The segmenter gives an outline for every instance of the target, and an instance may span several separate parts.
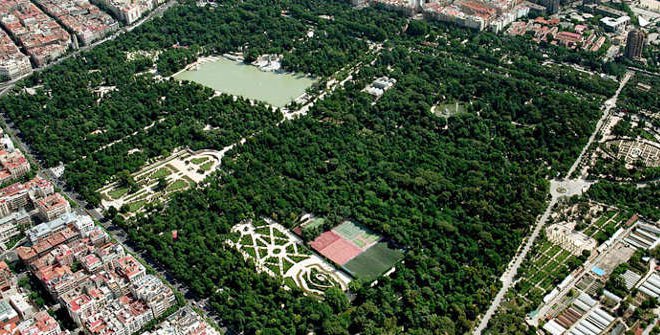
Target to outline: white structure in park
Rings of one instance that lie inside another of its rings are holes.
[[[397,83],[396,79],[391,78],[387,77],[379,77],[373,81],[370,85],[365,88],[364,91],[373,96],[377,97],[377,98],[381,97],[384,93],[386,91],[393,87]]]
[[[256,226],[250,221],[238,224],[233,227],[231,231],[241,236],[237,241],[227,241],[228,245],[236,249],[247,259],[252,259],[256,265],[257,271],[266,273],[275,277],[290,278],[299,287],[308,292],[320,295],[327,289],[334,286],[346,291],[351,280],[349,276],[343,272],[334,268],[328,261],[313,253],[305,247],[302,240],[283,226],[269,219],[260,220],[261,225]]]
[[[597,246],[597,241],[581,232],[574,230],[575,223],[560,223],[558,224],[553,224],[546,228],[546,235],[549,240],[576,256],[580,256],[585,251],[593,252]]]

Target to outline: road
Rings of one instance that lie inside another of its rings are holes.
[[[4,95],[14,87],[16,83],[30,76],[32,73],[41,72],[70,58],[78,55],[82,52],[90,50],[108,41],[116,39],[119,36],[134,29],[156,17],[161,15],[168,9],[175,5],[178,2],[175,0],[170,0],[155,9],[138,21],[128,26],[123,27],[111,35],[86,46],[81,47],[45,66],[33,70],[33,72],[10,81],[6,82],[0,84],[0,96]]]
[[[511,286],[520,266],[540,233],[541,229],[551,214],[554,206],[557,202],[558,198],[553,196],[546,209],[539,219],[530,236],[525,240],[523,248],[519,250],[510,263],[500,279],[502,282],[502,286],[486,312],[481,319],[473,334],[480,334],[486,327],[490,319],[499,307],[505,295]]]
[[[193,299],[185,283],[180,283],[168,273],[164,267],[143,251],[136,250],[123,229],[104,217],[100,209],[93,208],[78,194],[67,186],[64,181],[49,169],[43,169],[39,167],[40,163],[31,147],[18,136],[19,132],[4,114],[0,114],[5,124],[6,133],[12,137],[17,148],[24,152],[26,156],[32,157],[35,164],[34,169],[39,171],[38,176],[49,180],[76,205],[77,211],[89,215],[103,226],[113,238],[129,252],[142,258],[155,269],[180,292],[184,295],[188,303],[201,309],[205,318],[211,319],[222,326],[222,320],[217,316],[209,313],[208,299]],[[327,86],[315,99],[293,112],[285,112],[282,120],[277,125],[283,122],[306,114],[316,101],[321,100],[352,79],[354,74],[358,72],[364,62],[358,62],[352,66],[338,71],[349,70],[348,74],[342,80],[338,80]],[[124,32],[129,31],[152,18],[160,14],[177,2],[172,0],[152,12],[141,21],[103,40],[78,50],[62,58],[57,61],[34,71],[41,71],[102,43],[115,38]],[[21,79],[18,79],[0,86],[0,96],[11,90],[16,82]],[[254,134],[226,147],[222,151],[223,155],[236,145],[244,143],[247,138],[256,135]],[[377,57],[382,48],[381,43],[368,53]],[[235,333],[230,329],[224,328],[227,334]]]
[[[583,148],[581,152],[567,173],[565,178],[570,178],[575,171],[581,163],[583,157],[599,133],[603,125],[605,120],[611,116],[612,109],[616,106],[617,100],[619,95],[623,88],[635,72],[629,71],[623,77],[617,90],[614,95],[610,99],[606,100],[603,106],[603,113],[601,117],[597,123],[594,131],[589,138],[588,142]]]
[[[78,194],[73,190],[67,188],[65,183],[49,169],[41,169],[41,164],[31,147],[18,136],[18,131],[2,112],[1,116],[6,133],[11,136],[17,148],[21,150],[26,156],[31,157],[34,163],[33,169],[39,171],[37,175],[42,178],[50,180],[56,187],[74,203],[77,210],[91,216],[95,220],[103,225],[117,242],[130,252],[144,259],[186,297],[187,302],[202,309],[204,317],[213,320],[218,324],[222,324],[222,320],[215,316],[208,313],[209,308],[206,300],[198,301],[190,297],[188,290],[184,284],[178,282],[167,273],[161,265],[155,262],[145,254],[134,249],[128,240],[126,232],[105,218],[100,210],[93,208]],[[60,63],[71,57],[75,57],[82,52],[89,50],[108,41],[116,38],[125,32],[130,31],[156,17],[161,15],[168,9],[176,4],[177,0],[171,0],[152,11],[139,21],[130,26],[125,27],[113,34],[88,46],[83,47],[41,68],[33,70],[38,72]],[[12,89],[16,83],[29,75],[7,82],[0,84],[0,97]],[[227,334],[233,333],[230,329],[224,328]]]
[[[555,180],[551,181],[550,190],[551,199],[544,212],[538,219],[531,234],[523,243],[522,248],[519,248],[515,255],[500,278],[502,285],[491,304],[475,328],[472,334],[479,335],[485,329],[488,323],[501,304],[506,294],[512,285],[518,269],[541,232],[559,198],[566,196],[568,197],[579,194],[586,190],[593,182],[586,181],[581,179],[574,180]],[[621,91],[633,74],[633,72],[627,72],[614,95],[603,104],[603,113],[588,141],[585,145],[566,175],[566,178],[570,177],[579,165],[584,155],[597,136],[603,123],[610,115],[612,110],[616,105],[617,99]]]

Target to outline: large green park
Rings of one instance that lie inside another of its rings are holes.
[[[101,204],[100,188],[115,181],[118,174],[133,173],[180,148],[221,150],[237,142],[222,159],[222,165],[199,185],[173,195],[165,205],[149,206],[128,220],[117,214],[113,219],[128,231],[130,239],[200,298],[210,298],[212,308],[229,328],[249,334],[394,334],[461,334],[467,332],[495,295],[500,274],[545,205],[549,179],[567,171],[594,128],[602,102],[614,93],[618,82],[558,64],[572,60],[561,47],[535,45],[526,38],[475,32],[434,22],[412,21],[398,13],[378,8],[353,9],[347,0],[227,0],[203,8],[185,0],[154,20],[111,41],[22,81],[16,90],[0,99],[0,106],[47,167],[65,163],[65,182],[94,205]],[[314,213],[332,225],[352,219],[405,249],[404,259],[388,277],[381,277],[373,287],[357,279],[350,283],[351,299],[334,289],[322,299],[294,287],[283,288],[283,279],[256,271],[253,262],[225,243],[237,237],[231,228],[243,221],[265,216],[291,229],[301,213]],[[284,70],[316,78],[309,92],[319,96],[333,82],[349,79],[314,104],[305,115],[282,122],[284,110],[222,94],[192,82],[182,82],[169,77],[202,56],[212,56],[241,51],[248,62],[261,54],[282,54]],[[378,101],[362,89],[382,75],[398,80]],[[460,113],[436,116],[431,107],[464,102]],[[606,67],[586,53],[581,65],[600,73]],[[134,51],[160,52],[158,57],[126,57]],[[111,93],[98,97],[99,87],[114,87]],[[549,64],[543,54],[558,61]]]

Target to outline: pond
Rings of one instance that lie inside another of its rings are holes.
[[[254,66],[220,57],[203,61],[187,70],[174,75],[174,79],[192,81],[226,94],[241,96],[248,99],[262,101],[276,107],[282,107],[304,94],[306,89],[312,85],[315,80],[306,76],[287,73],[265,72]]]

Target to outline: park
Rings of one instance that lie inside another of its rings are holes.
[[[168,157],[157,161],[128,176],[129,181],[116,181],[105,186],[98,191],[102,199],[102,206],[106,209],[113,207],[130,216],[141,210],[147,203],[162,202],[173,194],[193,187],[214,171],[220,165],[221,155],[219,151],[209,150],[192,151],[187,149],[177,151]]]

